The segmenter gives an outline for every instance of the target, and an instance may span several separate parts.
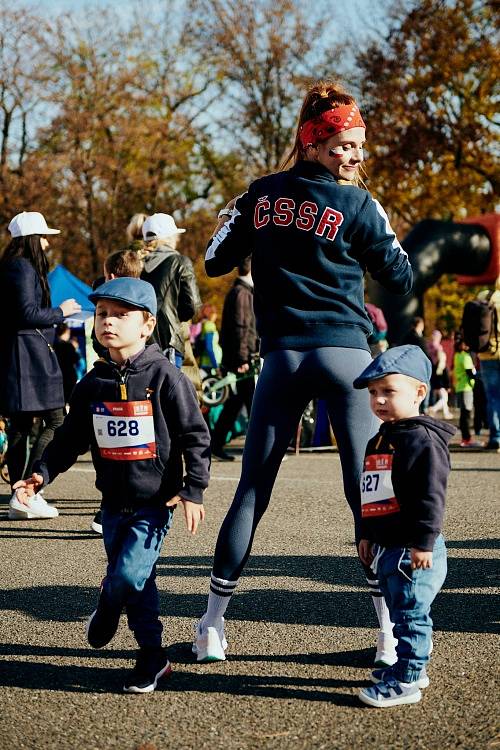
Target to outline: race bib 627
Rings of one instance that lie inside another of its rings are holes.
[[[92,404],[94,434],[101,456],[109,460],[140,460],[156,458],[156,449],[152,403],[148,400],[127,402],[102,402]]]
[[[362,517],[367,518],[377,516],[382,516],[398,512],[400,508],[398,501],[395,496],[392,481],[392,454],[369,454],[365,459],[360,488],[361,494]]]

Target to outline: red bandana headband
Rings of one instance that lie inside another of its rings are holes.
[[[310,145],[315,145],[340,132],[358,127],[366,127],[356,103],[343,105],[327,111],[317,117],[306,121],[301,127],[299,136],[303,149]]]

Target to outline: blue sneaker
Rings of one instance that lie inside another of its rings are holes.
[[[362,689],[359,693],[359,699],[367,705],[380,708],[408,704],[416,703],[420,701],[422,697],[422,693],[416,683],[401,683],[393,677],[387,677],[386,681],[384,681],[370,687]]]
[[[372,682],[376,684],[386,681],[387,678],[392,677],[392,673],[390,668],[384,668],[382,669],[377,669],[372,671],[370,678]],[[430,683],[429,678],[424,667],[418,679],[414,684],[416,684],[418,688],[423,689],[428,687]]]

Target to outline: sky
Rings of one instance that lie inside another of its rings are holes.
[[[388,0],[324,0],[323,4],[327,12],[330,7],[338,19],[345,19],[351,31],[360,32],[369,23],[375,21],[383,24],[383,10]],[[159,9],[165,4],[160,0],[146,0],[142,2],[135,0],[84,0],[26,0],[26,4],[38,10],[42,15],[54,17],[67,11],[81,11],[88,7],[101,7],[105,6],[126,11],[135,6],[144,9],[144,5],[152,10]],[[318,14],[319,23],[322,15]]]

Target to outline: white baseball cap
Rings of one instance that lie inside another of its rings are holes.
[[[142,228],[143,238],[146,240],[151,238],[146,235],[151,234],[159,238],[163,238],[183,233],[187,230],[183,228],[178,228],[172,216],[164,213],[157,213],[148,217],[144,222]]]
[[[59,234],[60,230],[49,228],[43,215],[38,212],[23,212],[16,215],[11,221],[8,226],[8,230],[13,238],[35,234],[42,235],[52,235]]]

